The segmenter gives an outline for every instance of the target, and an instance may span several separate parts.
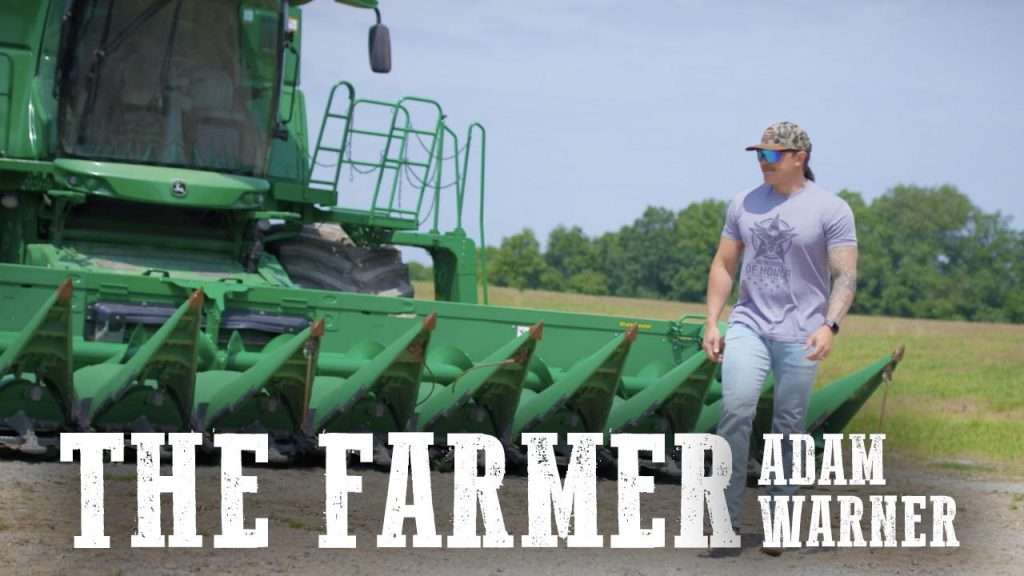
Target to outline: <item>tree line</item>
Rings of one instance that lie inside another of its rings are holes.
[[[858,314],[1024,323],[1024,233],[1013,228],[1007,216],[982,211],[954,186],[925,187],[900,185],[867,203],[859,193],[845,190],[839,193],[854,211],[859,243],[858,290],[853,312]],[[649,207],[634,222],[596,237],[588,237],[579,226],[560,226],[550,231],[544,251],[534,232],[528,228],[503,240],[498,248],[488,248],[488,276],[492,285],[579,293],[704,302],[708,268],[714,255],[724,221],[727,203],[718,199],[695,202],[677,212],[663,207]],[[413,271],[420,277],[430,272],[421,268]]]

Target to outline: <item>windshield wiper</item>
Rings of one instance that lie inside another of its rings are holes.
[[[83,110],[77,138],[79,144],[84,144],[85,135],[88,131],[89,120],[95,106],[103,62],[107,56],[118,50],[128,36],[138,28],[150,20],[174,0],[155,0],[120,30],[116,37],[108,41],[110,26],[114,9],[114,0],[110,0],[103,36],[99,47],[95,50],[89,66],[89,71],[87,75],[87,99]]]
[[[176,3],[171,23],[164,55],[161,64],[160,76],[161,90],[160,105],[163,112],[167,113],[167,104],[171,91],[170,81],[169,76],[170,64],[176,38],[183,0],[176,0]]]

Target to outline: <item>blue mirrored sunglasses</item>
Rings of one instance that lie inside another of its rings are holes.
[[[769,164],[775,164],[780,160],[784,152],[779,150],[773,150],[757,149],[756,151],[758,160],[763,161]]]

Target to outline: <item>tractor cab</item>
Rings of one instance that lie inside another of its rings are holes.
[[[254,176],[263,176],[275,127],[287,22],[284,3],[278,0],[79,0],[72,5],[63,33],[59,87],[58,127],[60,156],[132,164],[170,166]]]

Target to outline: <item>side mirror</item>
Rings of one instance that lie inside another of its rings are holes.
[[[370,63],[372,71],[376,73],[389,73],[391,70],[391,46],[389,29],[381,23],[379,11],[375,9],[378,22],[369,29],[369,51]]]

